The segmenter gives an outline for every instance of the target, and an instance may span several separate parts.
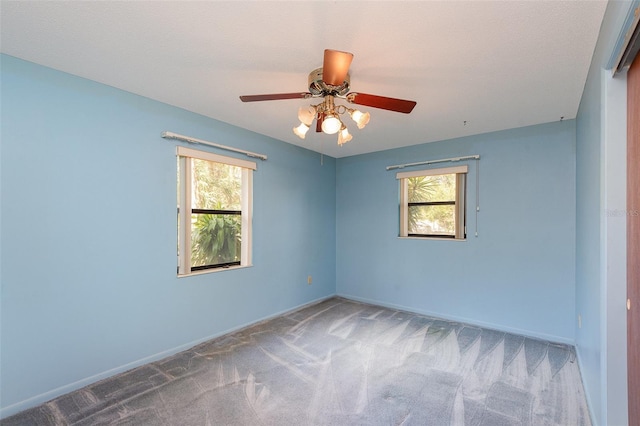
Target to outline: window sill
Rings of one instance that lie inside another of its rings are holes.
[[[462,242],[467,241],[467,238],[462,239],[448,238],[428,237],[406,236],[398,236],[398,239],[407,240],[426,240],[445,241],[449,241]]]
[[[233,270],[243,269],[252,267],[254,265],[239,265],[237,266],[232,266],[225,268],[215,268],[202,270],[193,272],[186,274],[178,274],[176,278],[183,278],[214,273]]]

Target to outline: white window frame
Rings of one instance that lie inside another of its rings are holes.
[[[228,270],[252,266],[252,198],[253,192],[253,171],[257,169],[257,163],[184,147],[178,145],[177,154],[179,161],[180,174],[179,181],[180,185],[179,192],[180,197],[178,219],[179,223],[178,244],[178,276],[184,276]],[[241,198],[241,256],[240,265],[235,266],[215,268],[195,271],[191,271],[191,213],[192,209],[191,196],[192,175],[190,158],[192,158],[241,167],[242,171]]]
[[[453,240],[466,240],[465,210],[466,188],[466,176],[468,172],[468,165],[451,167],[417,170],[405,172],[399,172],[395,175],[400,184],[400,198],[399,202],[400,212],[400,228],[399,237],[404,238],[439,239],[440,240],[452,240],[452,238],[444,236],[440,237],[436,235],[423,236],[417,235],[409,235],[408,228],[408,214],[409,210],[408,191],[408,178],[414,177],[431,176],[451,174],[456,174],[455,224],[455,234]]]

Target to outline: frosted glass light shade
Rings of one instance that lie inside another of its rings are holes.
[[[342,125],[341,121],[334,115],[326,115],[321,127],[323,132],[327,134],[335,134],[341,129]]]
[[[298,126],[293,128],[293,130],[294,134],[295,134],[302,139],[305,139],[306,134],[309,130],[309,126],[304,123],[300,123],[300,125]]]
[[[298,113],[298,117],[301,122],[308,126],[310,126],[314,119],[316,115],[316,111],[315,107],[311,106],[307,107],[300,107]]]
[[[369,121],[370,119],[370,115],[368,112],[364,113],[358,110],[352,110],[354,111],[350,111],[350,115],[354,122],[356,122],[358,128],[360,129],[364,128]]]
[[[350,141],[352,139],[352,135],[348,132],[348,129],[344,126],[343,126],[338,135],[338,145],[341,145],[345,143]]]

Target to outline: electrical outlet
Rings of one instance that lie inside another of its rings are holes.
[[[582,326],[582,319],[580,313],[578,316],[578,328],[581,328]]]
[[[312,283],[312,277],[310,274],[307,279],[308,285],[311,285]]]

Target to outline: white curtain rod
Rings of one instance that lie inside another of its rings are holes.
[[[422,165],[426,165],[445,162],[455,162],[472,159],[476,160],[480,160],[480,155],[470,155],[472,156],[459,157],[443,159],[426,161],[420,162],[397,165],[387,166],[386,170],[402,169],[406,167],[410,167]]]
[[[267,156],[263,154],[256,153],[227,146],[207,141],[178,134],[172,132],[164,131],[161,136],[166,139],[173,139],[182,141],[194,144],[200,144],[214,147],[225,150],[234,152],[241,153],[249,157],[256,158],[263,160],[267,160]]]

